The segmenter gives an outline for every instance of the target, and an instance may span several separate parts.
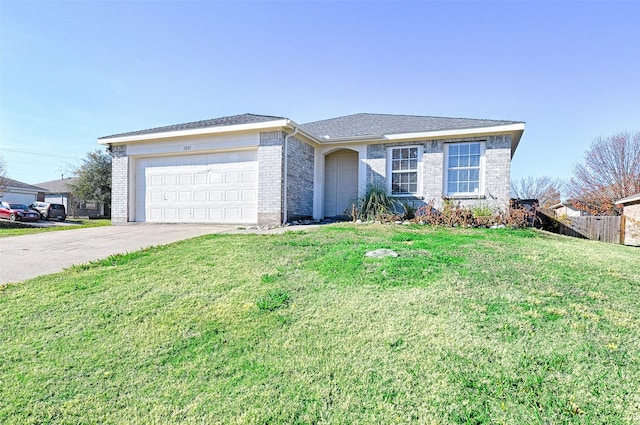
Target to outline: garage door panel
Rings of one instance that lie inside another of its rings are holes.
[[[243,220],[241,221],[248,221],[255,217],[257,217],[257,208],[243,208],[241,211],[242,215],[241,219]]]
[[[224,174],[220,172],[210,172],[209,177],[209,182],[212,184],[220,184],[224,183]]]
[[[242,201],[257,201],[257,190],[250,189],[246,189],[242,191]]]
[[[196,185],[207,184],[208,176],[209,175],[205,172],[199,172],[195,174],[194,178],[194,182]]]
[[[225,211],[225,218],[226,220],[231,222],[235,221],[239,221],[241,220],[240,209],[238,208],[226,208]]]
[[[226,173],[225,174],[225,183],[230,184],[232,184],[240,182],[240,172],[236,171],[230,171]]]
[[[160,158],[146,158],[138,160],[136,164],[136,221],[181,222],[257,223],[257,151],[251,151],[222,153]]]
[[[223,197],[223,191],[221,190],[217,190],[215,191],[211,191],[209,192],[210,196],[209,201],[215,202],[216,201],[222,201]]]
[[[238,201],[239,199],[239,191],[237,190],[227,190],[225,193],[225,200],[228,201]]]
[[[246,171],[242,173],[242,181],[246,183],[252,183],[257,182],[257,174],[256,172]]]

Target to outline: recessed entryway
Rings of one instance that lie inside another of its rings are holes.
[[[336,217],[345,216],[351,214],[351,206],[356,201],[358,194],[358,152],[345,149],[326,155],[325,160],[324,191],[324,205],[323,212],[325,217]]]

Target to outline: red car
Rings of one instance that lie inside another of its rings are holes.
[[[17,203],[5,202],[0,202],[0,218],[8,219],[11,221],[38,221],[40,218],[40,214],[36,211],[29,209],[26,205]]]

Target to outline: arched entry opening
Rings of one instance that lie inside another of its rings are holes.
[[[342,149],[329,154],[325,156],[324,191],[324,204],[323,213],[324,217],[344,217],[351,214],[351,207],[358,195],[358,152],[346,149]]]

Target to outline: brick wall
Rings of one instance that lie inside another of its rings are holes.
[[[310,145],[294,137],[287,139],[287,221],[294,220],[298,218],[310,218],[313,214],[314,158],[314,148]]]
[[[260,132],[260,144],[258,148],[258,223],[262,225],[280,225],[282,220],[283,200],[282,194],[283,192],[283,167],[282,148],[284,141],[285,133],[278,131]]]
[[[485,205],[495,209],[504,210],[508,209],[510,197],[510,168],[511,152],[510,148],[511,144],[510,136],[495,136],[487,138],[485,148],[485,190],[486,200]]]
[[[367,146],[367,184],[387,185],[387,151],[388,147],[409,146],[422,146],[422,190],[418,198],[408,200],[418,206],[431,201],[437,209],[442,207],[444,192],[445,155],[445,143],[449,143],[473,141],[485,141],[484,196],[456,198],[455,202],[467,207],[480,206],[486,206],[495,210],[503,210],[508,208],[510,196],[510,163],[511,159],[510,142],[510,136],[491,136],[483,138],[468,138],[427,141],[418,141],[393,144],[377,144]]]
[[[422,184],[423,195],[425,203],[432,203],[436,208],[440,208],[442,203],[443,190],[444,186],[444,143],[441,141],[427,141],[422,144],[423,148],[422,161],[423,183]]]
[[[365,162],[367,167],[366,176],[366,181],[367,185],[374,185],[386,187],[386,149],[387,145],[381,144],[374,145],[368,145]]]
[[[640,203],[635,203],[637,204],[625,205],[623,213],[625,218],[625,233],[624,244],[634,246],[640,246]]]
[[[111,215],[112,224],[126,223],[128,220],[128,208],[129,186],[128,178],[129,174],[129,158],[127,155],[127,145],[121,146],[113,146],[111,150],[112,162],[112,192]]]

